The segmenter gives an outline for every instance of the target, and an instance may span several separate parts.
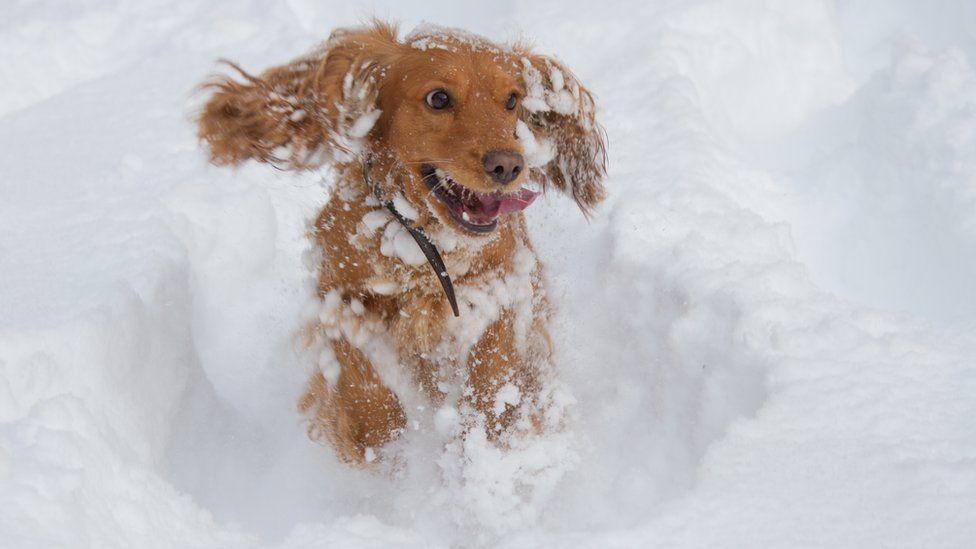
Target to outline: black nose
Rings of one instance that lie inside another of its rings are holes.
[[[524,160],[521,154],[508,151],[492,151],[487,153],[483,157],[483,165],[486,172],[496,183],[503,185],[515,180],[524,169]]]

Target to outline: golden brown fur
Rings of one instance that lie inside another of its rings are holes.
[[[298,170],[333,164],[338,175],[335,191],[315,221],[313,238],[322,255],[317,290],[323,309],[307,331],[307,341],[319,364],[298,407],[309,416],[309,435],[329,441],[343,461],[363,462],[369,448],[378,448],[396,437],[406,423],[404,386],[418,385],[427,400],[438,405],[452,397],[471,422],[481,422],[490,436],[501,437],[519,429],[537,429],[546,405],[539,389],[551,373],[546,304],[541,270],[531,246],[521,211],[500,217],[492,234],[475,236],[453,221],[425,183],[420,167],[434,164],[462,187],[484,193],[515,193],[528,180],[568,193],[585,213],[602,199],[605,158],[603,136],[594,118],[593,98],[563,66],[520,45],[500,46],[464,32],[431,28],[400,39],[396,27],[376,22],[363,28],[339,30],[312,53],[254,77],[237,68],[240,79],[220,78],[206,85],[213,92],[199,115],[199,133],[216,164],[236,164],[251,158]],[[403,236],[376,198],[406,204],[414,223],[439,247],[459,294],[461,317],[454,318],[430,266],[404,256],[391,242]],[[482,160],[487,151],[531,152],[541,161],[502,186],[488,178]],[[433,89],[450,90],[452,108],[434,111],[424,97]],[[498,401],[502,386],[519,401]],[[517,109],[505,108],[512,93],[519,99]]]

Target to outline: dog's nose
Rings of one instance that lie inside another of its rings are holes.
[[[496,183],[503,185],[515,180],[524,169],[524,160],[521,154],[509,151],[492,151],[487,153],[483,157],[483,165],[486,172]]]

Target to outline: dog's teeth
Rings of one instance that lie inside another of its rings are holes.
[[[462,219],[467,222],[470,222],[470,217],[467,211],[463,211],[462,214]]]

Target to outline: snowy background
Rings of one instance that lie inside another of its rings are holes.
[[[462,7],[448,0],[378,4],[331,1],[8,0],[0,4],[0,547],[445,547],[477,544],[522,547],[971,547],[976,531],[976,6],[970,1],[776,1],[495,2]],[[407,31],[422,20],[463,27],[502,41],[522,35],[564,60],[595,93],[610,142],[609,199],[588,224],[569,200],[552,194],[526,211],[559,309],[553,330],[563,377],[576,399],[576,458],[549,494],[498,518],[490,475],[448,486],[432,467],[401,478],[340,467],[327,448],[308,442],[294,405],[308,371],[292,342],[308,273],[302,263],[304,222],[327,198],[320,177],[292,175],[254,164],[232,171],[207,166],[189,118],[201,99],[193,90],[224,56],[255,72],[300,54],[336,28],[374,15],[400,20]]]

